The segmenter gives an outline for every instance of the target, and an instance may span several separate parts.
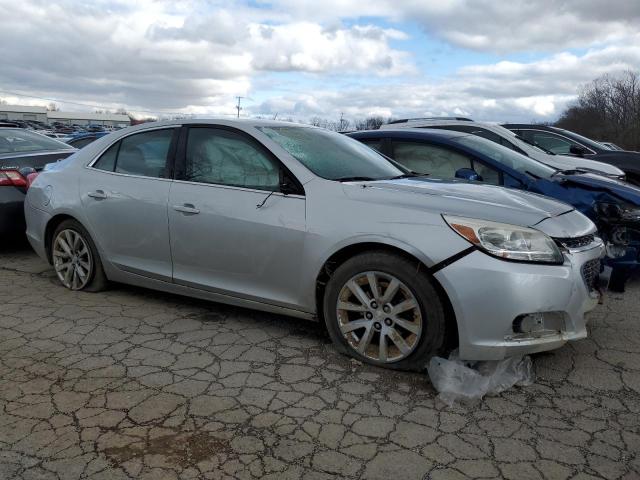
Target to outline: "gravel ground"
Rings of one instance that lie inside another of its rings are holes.
[[[314,479],[337,478],[404,479],[511,478],[515,479],[640,478],[640,282],[635,281],[624,295],[612,295],[590,315],[590,338],[533,358],[537,379],[533,386],[512,389],[473,407],[447,407],[437,400],[426,374],[404,374],[360,365],[335,352],[322,328],[314,323],[118,285],[103,293],[73,293],[58,285],[50,268],[37,259],[26,245],[0,248],[0,478],[75,479],[154,479],[231,478]]]

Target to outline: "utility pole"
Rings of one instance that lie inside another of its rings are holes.
[[[239,96],[238,96],[236,97],[238,102],[237,103],[236,110],[237,108],[237,118],[239,118],[240,112],[242,110],[241,103],[241,99],[245,97]]]
[[[344,118],[344,112],[341,112],[340,123],[339,127],[339,131],[341,131],[345,128],[343,128],[344,122],[343,116]]]

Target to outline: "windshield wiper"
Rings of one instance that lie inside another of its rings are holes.
[[[346,176],[344,177],[340,177],[333,180],[341,182],[358,181],[371,181],[376,180],[370,177],[364,176]]]
[[[531,141],[519,135],[516,135],[516,138],[528,144],[538,148],[544,152],[550,155],[556,155],[555,153],[534,142]]]
[[[559,174],[571,175],[578,174],[582,174],[591,173],[587,170],[579,169],[568,169],[564,170],[560,169],[558,170],[551,175],[553,176]]]
[[[531,172],[527,170],[525,170],[525,173],[531,176],[536,179],[540,179],[541,177],[537,175],[536,175]]]
[[[420,173],[412,171],[409,172],[401,175],[395,176],[390,178],[390,180],[400,179],[409,178],[420,177],[424,176],[428,176],[431,174],[425,173]]]

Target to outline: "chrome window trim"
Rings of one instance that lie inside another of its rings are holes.
[[[558,133],[549,131],[536,129],[532,128],[521,128],[517,130],[526,131],[530,131],[542,133],[551,135],[551,136],[555,135],[564,139],[571,143],[577,144],[589,152],[591,152],[587,154],[596,154],[596,152],[592,150],[588,147],[570,138]],[[557,154],[560,155],[567,155],[565,154]],[[567,154],[570,155],[572,154]]]
[[[84,168],[97,172],[104,174],[116,175],[117,176],[136,178],[152,180],[167,181],[171,182],[175,180],[170,178],[154,177],[142,175],[135,175],[118,172],[113,172],[99,169],[88,166],[85,166]]]
[[[213,188],[217,188],[237,190],[268,195],[269,194],[286,197],[290,197],[294,198],[305,199],[306,197],[305,195],[295,194],[285,194],[281,192],[268,190],[256,189],[245,187],[213,183],[199,182],[175,179],[174,182],[177,183],[195,185],[208,187]]]

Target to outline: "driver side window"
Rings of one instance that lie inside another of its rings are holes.
[[[556,154],[571,154],[570,149],[572,145],[578,146],[577,144],[568,140],[548,132],[536,131],[527,131],[527,136],[534,144],[539,145],[544,149],[552,152]]]
[[[278,163],[256,144],[238,133],[222,129],[204,128],[189,128],[186,153],[186,168],[184,180],[195,182],[234,186],[271,191],[278,191],[280,184],[280,169]]]
[[[464,155],[447,148],[439,146],[414,142],[407,142],[399,141],[393,143],[393,158],[401,164],[413,171],[420,173],[426,173],[432,178],[451,179],[455,178],[456,171],[462,168],[472,168],[472,162],[470,158]]]

